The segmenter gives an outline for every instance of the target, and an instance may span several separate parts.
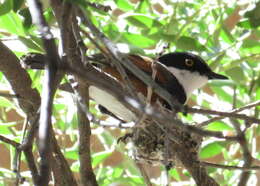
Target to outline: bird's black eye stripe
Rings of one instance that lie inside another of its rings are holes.
[[[192,59],[185,59],[185,65],[189,67],[193,66],[194,62]]]

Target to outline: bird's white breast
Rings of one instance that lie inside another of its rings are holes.
[[[179,69],[172,67],[167,67],[168,70],[176,77],[179,82],[183,87],[186,93],[187,97],[188,98],[194,90],[200,88],[208,82],[208,78],[205,76],[200,75],[198,72],[192,72],[187,70]]]

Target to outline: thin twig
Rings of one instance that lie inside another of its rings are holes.
[[[242,107],[234,109],[226,113],[232,113],[232,114],[240,112],[244,110],[249,109],[253,107],[259,106],[260,104],[260,100],[255,102],[254,102]],[[212,118],[201,123],[200,123],[197,125],[195,126],[202,127],[203,127],[215,121],[220,120],[226,117],[227,116],[219,116]]]
[[[214,115],[218,115],[223,118],[226,117],[234,118],[239,119],[241,119],[247,121],[251,123],[255,123],[260,124],[260,119],[254,118],[255,117],[250,117],[244,114],[238,114],[235,112],[225,112],[212,110],[204,109],[191,108],[187,108],[187,112],[190,113],[196,113],[205,114]],[[197,126],[201,127],[205,125],[203,121],[203,125],[201,123],[198,125]]]
[[[52,125],[51,120],[53,99],[55,91],[55,78],[57,70],[57,67],[59,63],[59,57],[53,36],[47,24],[43,15],[42,5],[39,0],[28,0],[28,6],[34,22],[38,28],[41,34],[46,55],[45,76],[43,87],[43,92],[41,102],[41,109],[39,127],[39,150],[41,159],[40,170],[40,178],[39,185],[48,185],[50,177],[50,159],[52,147],[51,149],[50,147],[51,142],[50,133]]]
[[[13,147],[17,148],[21,145],[20,144],[12,140],[1,135],[0,136],[0,140],[8,144],[13,146]]]
[[[1,98],[2,97],[11,98],[19,98],[19,95],[13,94],[4,93],[0,93]]]
[[[207,162],[201,162],[199,163],[203,166],[207,166],[212,167],[225,169],[232,170],[239,170],[244,171],[246,172],[255,170],[260,171],[260,166],[254,166],[246,167],[236,166],[224,165],[218,164]]]

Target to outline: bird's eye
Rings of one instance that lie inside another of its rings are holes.
[[[190,67],[193,66],[194,62],[192,59],[185,59],[185,62],[186,66]]]

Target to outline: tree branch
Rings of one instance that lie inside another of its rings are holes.
[[[50,177],[50,158],[52,150],[50,136],[52,124],[51,120],[52,112],[52,107],[53,99],[55,91],[55,78],[57,70],[57,67],[59,63],[59,58],[56,46],[52,35],[43,15],[42,6],[40,0],[28,0],[28,6],[34,22],[38,28],[40,33],[42,37],[44,47],[46,54],[45,73],[45,77],[43,85],[43,92],[41,102],[41,110],[39,124],[39,151],[41,159],[40,170],[40,178],[39,185],[48,185]]]

